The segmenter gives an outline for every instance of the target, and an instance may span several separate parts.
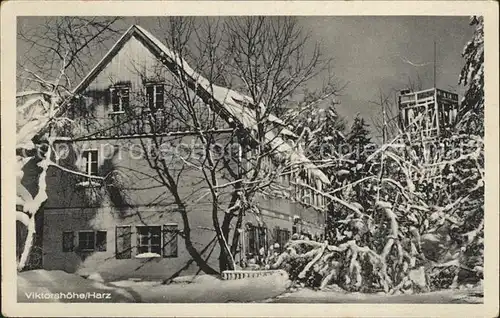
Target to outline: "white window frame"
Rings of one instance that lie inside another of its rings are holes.
[[[161,108],[164,108],[165,104],[165,85],[162,83],[157,83],[153,82],[151,83],[147,83],[145,86],[145,92],[147,105],[146,110],[151,111],[159,111],[157,110],[161,109],[156,107],[157,101],[157,95],[158,97],[157,89],[159,86],[163,87],[162,102]],[[153,102],[154,108],[151,108],[151,105],[149,105],[149,101],[148,90],[149,86],[153,88]]]
[[[127,89],[129,98],[129,104],[130,102],[130,87],[126,85],[117,85],[110,88],[110,96],[111,110],[112,108],[111,114],[120,114],[125,113],[125,111],[123,105],[123,100],[121,92]],[[114,108],[113,101],[113,91],[116,91],[114,90],[118,91],[118,102],[119,110],[115,110]]]
[[[159,253],[156,254],[160,255],[157,257],[161,257],[163,253],[162,245],[163,243],[162,230],[162,226],[160,225],[139,225],[141,226],[136,226],[137,240],[137,255],[140,255],[146,253],[154,253],[152,250],[153,246],[157,246],[153,244],[151,244],[152,238],[152,232],[148,230],[148,245],[141,245],[141,235],[139,231],[140,228],[159,228],[159,240],[160,240],[158,248],[159,248]],[[145,251],[139,251],[140,248],[144,247],[147,246],[149,250]]]
[[[82,158],[86,158],[87,162],[86,163],[85,170],[85,174],[89,176],[97,176],[98,174],[99,160],[99,153],[98,149],[87,149],[82,152]],[[96,169],[95,174],[92,174],[92,162],[96,163]],[[93,156],[86,156],[86,153],[91,154],[95,153],[95,161],[91,157]]]

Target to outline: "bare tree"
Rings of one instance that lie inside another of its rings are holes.
[[[329,68],[329,60],[322,60],[317,46],[309,57],[306,52],[307,38],[294,18],[243,17],[223,19],[206,18],[201,20],[185,18],[172,18],[167,25],[159,25],[164,31],[169,52],[159,60],[175,76],[165,84],[165,96],[169,108],[152,112],[141,119],[143,125],[150,126],[167,121],[170,127],[161,128],[168,132],[177,124],[200,145],[201,157],[179,158],[176,168],[166,164],[163,156],[149,156],[147,160],[175,200],[184,220],[183,236],[189,240],[189,219],[186,206],[193,203],[192,197],[208,199],[211,205],[212,224],[220,249],[219,264],[220,270],[234,269],[245,213],[259,213],[256,196],[269,195],[285,191],[292,200],[303,201],[278,181],[286,175],[293,175],[288,186],[293,189],[300,186],[294,179],[300,175],[304,180],[311,177],[307,161],[303,161],[299,148],[300,138],[290,131],[290,124],[305,110],[326,102],[337,94],[338,89]],[[203,176],[204,188],[197,196],[190,195],[184,199],[178,194],[183,174],[188,168],[195,170]],[[309,79],[326,73],[325,85],[319,91],[307,94],[307,98],[293,109],[287,109],[290,96],[306,87]],[[166,142],[171,142],[170,137],[155,133],[148,137],[157,149]],[[143,148],[150,147],[144,138]],[[274,115],[283,114],[281,120]]]
[[[174,199],[174,205],[181,214],[184,227],[181,233],[189,253],[202,270],[208,273],[216,273],[206,262],[191,241],[188,206],[205,199],[210,201],[213,227],[221,250],[220,270],[236,267],[234,256],[238,251],[239,238],[244,213],[259,213],[255,195],[273,195],[284,190],[292,200],[303,201],[300,196],[294,194],[299,174],[303,180],[311,177],[307,162],[300,153],[298,136],[291,132],[289,125],[305,110],[315,107],[336,95],[338,89],[329,68],[329,60],[322,60],[318,46],[310,54],[307,49],[307,37],[293,18],[254,18],[205,19],[171,18],[166,26],[159,18],[159,27],[164,30],[167,45],[171,51],[159,58],[158,66],[175,75],[165,86],[165,96],[170,109],[145,111],[143,106],[150,104],[145,94],[138,92],[130,106],[125,120],[138,133],[148,133],[139,139],[144,149],[153,150],[145,159],[157,175],[150,177],[163,185]],[[89,49],[89,43],[106,46],[106,42],[117,32],[114,28],[115,18],[102,20],[73,18],[63,18],[49,21],[43,33],[22,31],[20,37],[42,52],[53,54],[46,60],[27,62],[41,66],[35,71],[27,69],[25,64],[18,65],[26,70],[19,75],[31,87],[34,82],[53,91],[47,119],[32,129],[27,140],[48,140],[48,150],[40,163],[45,167],[58,164],[53,160],[52,143],[62,126],[82,124],[73,116],[65,116],[67,104],[60,101],[71,99],[71,84],[85,73],[89,64],[82,53]],[[180,158],[175,168],[165,163],[165,156],[157,156],[165,142],[176,142],[164,133],[175,127],[185,127],[184,134],[194,138],[201,146],[201,157]],[[204,193],[194,191],[188,199],[182,193],[182,174],[193,169],[202,175]],[[325,74],[325,85],[318,92],[308,92],[298,106],[288,110],[289,99],[292,94],[302,94],[310,78]],[[49,62],[59,58],[61,64],[56,83],[44,80],[38,73],[53,74],[53,66]],[[287,188],[277,181],[286,175],[292,175]],[[103,127],[108,130],[125,127],[125,121],[111,127]],[[37,210],[46,198],[40,190]],[[30,153],[20,146],[17,153]],[[57,165],[69,173],[79,173]],[[45,177],[43,172],[40,176],[41,183]],[[282,114],[282,120],[273,114]],[[219,152],[231,154],[219,156]],[[44,97],[37,99],[43,104]],[[50,54],[37,57],[43,59]],[[191,65],[201,73],[195,72]]]
[[[87,71],[83,56],[89,51],[91,45],[102,45],[108,37],[108,31],[114,32],[112,26],[118,19],[75,18],[63,17],[46,20],[42,27],[26,30],[21,26],[18,32],[18,38],[29,44],[28,54],[18,60],[17,78],[20,85],[17,94],[17,132],[16,136],[17,178],[17,200],[16,204],[17,220],[27,227],[27,234],[18,264],[18,270],[22,270],[25,266],[31,251],[35,230],[35,216],[47,199],[47,191],[46,174],[49,167],[55,167],[72,174],[79,174],[79,172],[62,167],[56,162],[52,144],[62,128],[72,124],[71,119],[66,114],[63,101],[71,96],[72,77],[76,78]],[[40,170],[35,184],[29,183],[23,181],[24,170],[28,169],[28,163],[35,163]]]
[[[20,18],[18,24],[18,39],[27,49],[18,58],[17,64],[18,72],[18,80],[21,84],[21,89],[26,89],[40,83],[38,77],[49,79],[56,78],[61,75],[60,70],[65,70],[58,84],[58,90],[64,90],[64,95],[80,81],[96,62],[92,57],[97,50],[107,49],[117,38],[123,30],[116,27],[121,18],[117,17],[110,18],[106,17],[42,17],[40,22],[32,26],[26,25],[25,21],[29,22],[34,19],[28,20]],[[64,61],[62,66],[60,61]]]
[[[377,132],[377,137],[381,138],[382,144],[395,137],[400,133],[399,112],[397,102],[396,100],[398,91],[393,90],[389,93],[384,93],[380,90],[377,100],[371,101],[370,103],[381,109],[380,115],[372,117],[372,121]]]

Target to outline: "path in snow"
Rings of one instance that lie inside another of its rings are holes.
[[[440,304],[456,304],[460,303],[467,304],[483,304],[483,291],[474,289],[464,290],[447,290],[424,293],[416,294],[408,294],[392,295],[376,294],[348,293],[336,291],[317,291],[305,288],[294,292],[289,292],[268,300],[265,302],[272,303],[393,303]]]

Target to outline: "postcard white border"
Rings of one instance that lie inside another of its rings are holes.
[[[2,239],[2,313],[7,316],[122,316],[135,316],[139,317],[164,316],[220,316],[243,317],[272,316],[277,317],[337,316],[402,317],[498,317],[499,275],[499,186],[499,155],[498,51],[498,3],[490,1],[279,1],[97,1],[6,1],[1,4],[1,119]],[[15,169],[11,168],[15,165],[15,124],[16,16],[91,15],[110,15],[130,16],[193,15],[379,15],[431,15],[436,16],[469,15],[483,15],[485,19],[485,44],[486,144],[486,176],[485,269],[484,304],[465,305],[365,304],[161,304],[20,304],[16,302],[16,276],[14,235],[15,231]]]

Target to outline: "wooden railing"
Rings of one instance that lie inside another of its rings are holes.
[[[263,276],[278,275],[283,276],[287,275],[286,271],[282,270],[225,270],[227,271],[223,271],[221,276],[223,280],[232,280],[248,278],[263,277]]]

